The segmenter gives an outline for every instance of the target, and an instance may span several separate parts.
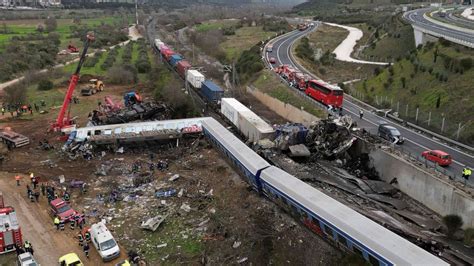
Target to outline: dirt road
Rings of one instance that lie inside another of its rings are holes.
[[[103,265],[102,261],[92,245],[91,244],[90,259],[87,259],[74,237],[78,232],[78,230],[72,231],[66,226],[65,232],[57,232],[53,224],[52,219],[48,212],[47,201],[45,197],[40,197],[40,203],[32,203],[27,200],[26,195],[26,184],[23,180],[20,187],[16,186],[14,179],[11,174],[0,172],[0,190],[3,192],[5,204],[15,208],[22,231],[24,240],[28,240],[33,244],[35,258],[42,265],[57,265],[58,258],[67,253],[74,252],[79,255],[82,261],[87,265]],[[113,265],[120,260],[116,259],[108,265]],[[124,258],[124,251],[121,257]]]

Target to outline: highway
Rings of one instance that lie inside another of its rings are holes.
[[[370,110],[363,108],[364,112],[363,120],[359,120],[359,110],[362,108],[356,104],[356,100],[345,94],[343,106],[343,113],[350,115],[359,125],[376,136],[379,120],[388,123],[398,128],[402,135],[407,140],[400,146],[406,151],[414,155],[420,155],[423,151],[431,149],[437,149],[442,150],[452,155],[454,161],[452,165],[445,169],[455,174],[457,178],[461,178],[461,171],[465,164],[474,168],[474,156],[471,155],[442,143],[427,136],[418,133],[411,129],[403,127],[402,125],[398,124],[370,112]],[[271,57],[275,58],[276,62],[275,66],[282,64],[288,64],[316,78],[318,78],[299,65],[293,58],[291,54],[291,47],[297,40],[314,30],[317,30],[319,23],[316,23],[314,27],[304,31],[294,31],[276,38],[271,41],[273,47],[272,52],[266,52],[265,59],[268,65],[273,68],[268,62]],[[470,184],[473,185],[474,183],[473,177],[471,177]],[[289,86],[289,89],[296,89]]]
[[[472,43],[474,44],[474,34],[467,32],[462,31],[453,29],[439,24],[433,23],[422,16],[428,12],[435,10],[431,8],[426,8],[424,9],[418,9],[406,12],[403,17],[411,24],[436,33],[445,36]]]

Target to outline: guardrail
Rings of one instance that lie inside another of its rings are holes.
[[[432,170],[440,174],[447,176],[450,180],[462,183],[465,181],[460,176],[446,168],[441,167],[435,163],[429,161],[424,158],[419,154],[414,154],[404,149],[403,145],[397,146],[399,145],[391,144],[390,147],[395,150],[412,160],[416,161],[427,169]],[[294,87],[289,85],[287,81],[279,75],[275,74],[280,80],[284,82],[300,96],[305,100],[315,105],[319,108],[327,112],[333,116],[338,116],[338,113],[329,111],[326,106],[319,102],[309,97],[303,92]],[[447,138],[436,133],[430,131],[408,122],[404,124],[421,131],[427,132],[434,136],[438,137],[441,139],[447,139]],[[353,97],[346,94],[347,97],[361,105],[364,105],[366,109],[371,109],[375,110],[378,109]],[[293,62],[293,63],[313,77],[317,77],[310,72],[296,61],[291,53],[289,53],[290,58]],[[270,41],[265,45],[263,54],[263,58],[265,58],[266,46],[273,41],[275,41],[292,32],[289,32],[274,39]],[[392,115],[388,115],[388,117],[397,121],[403,124],[405,121]],[[472,150],[473,148],[469,146],[459,143],[458,147],[459,146],[466,146],[468,150]],[[268,62],[264,61],[265,64],[268,68],[269,66]],[[472,187],[471,183],[467,183],[468,186]],[[457,142],[449,139],[448,140],[455,142]],[[293,44],[291,44],[290,47],[291,48]]]

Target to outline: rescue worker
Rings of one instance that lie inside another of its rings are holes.
[[[82,246],[84,245],[84,238],[81,232],[80,231],[78,235],[77,238],[78,236],[79,245]]]
[[[30,252],[33,256],[33,252],[31,243],[30,243],[27,239],[24,244],[24,248],[26,252]]]
[[[90,243],[91,239],[91,236],[89,231],[87,229],[86,232],[84,234],[85,239],[87,243]]]
[[[46,194],[46,185],[45,187],[44,182],[42,182],[41,185],[41,191],[43,196],[47,195]]]
[[[38,191],[37,191],[33,193],[34,199],[35,197],[36,202],[40,202],[39,201],[40,192]]]
[[[63,200],[67,202],[71,201],[70,200],[70,196],[68,192],[66,191],[63,196]]]
[[[61,220],[59,224],[59,227],[61,231],[64,231],[65,227],[65,222]]]
[[[73,230],[75,229],[75,225],[76,223],[74,219],[75,218],[71,218],[70,223],[70,229]]]
[[[90,250],[89,245],[86,241],[83,246],[83,250],[87,258],[89,258],[89,248]]]
[[[465,167],[462,172],[462,175],[464,179],[464,185],[466,185],[468,181],[470,176],[472,173],[471,169],[469,167]]]
[[[359,115],[361,120],[363,119],[364,112],[361,108],[359,111]]]
[[[57,230],[61,229],[60,228],[60,221],[59,217],[56,216],[54,219],[54,225],[55,225]]]
[[[21,176],[20,175],[16,175],[15,178],[17,186],[21,186],[20,185]]]

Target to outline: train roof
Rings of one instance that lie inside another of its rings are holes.
[[[327,221],[353,239],[359,242],[364,243],[376,253],[382,256],[396,265],[412,265],[416,264],[431,265],[449,265],[449,264],[371,220],[345,205],[330,197],[293,176],[276,167],[272,166],[262,171],[261,178],[264,182],[279,190],[301,205],[308,210],[316,214]]]
[[[234,157],[247,167],[252,174],[256,174],[260,170],[270,166],[270,164],[257,154],[229,131],[223,126],[213,118],[208,118],[203,120],[202,124],[205,130],[209,131],[223,146],[231,152]]]
[[[239,114],[239,115],[243,117],[256,128],[259,132],[264,133],[270,133],[274,131],[273,127],[271,126],[259,116],[256,114],[251,110],[236,99],[234,98],[222,98],[221,100],[223,104],[227,104],[236,110]]]

